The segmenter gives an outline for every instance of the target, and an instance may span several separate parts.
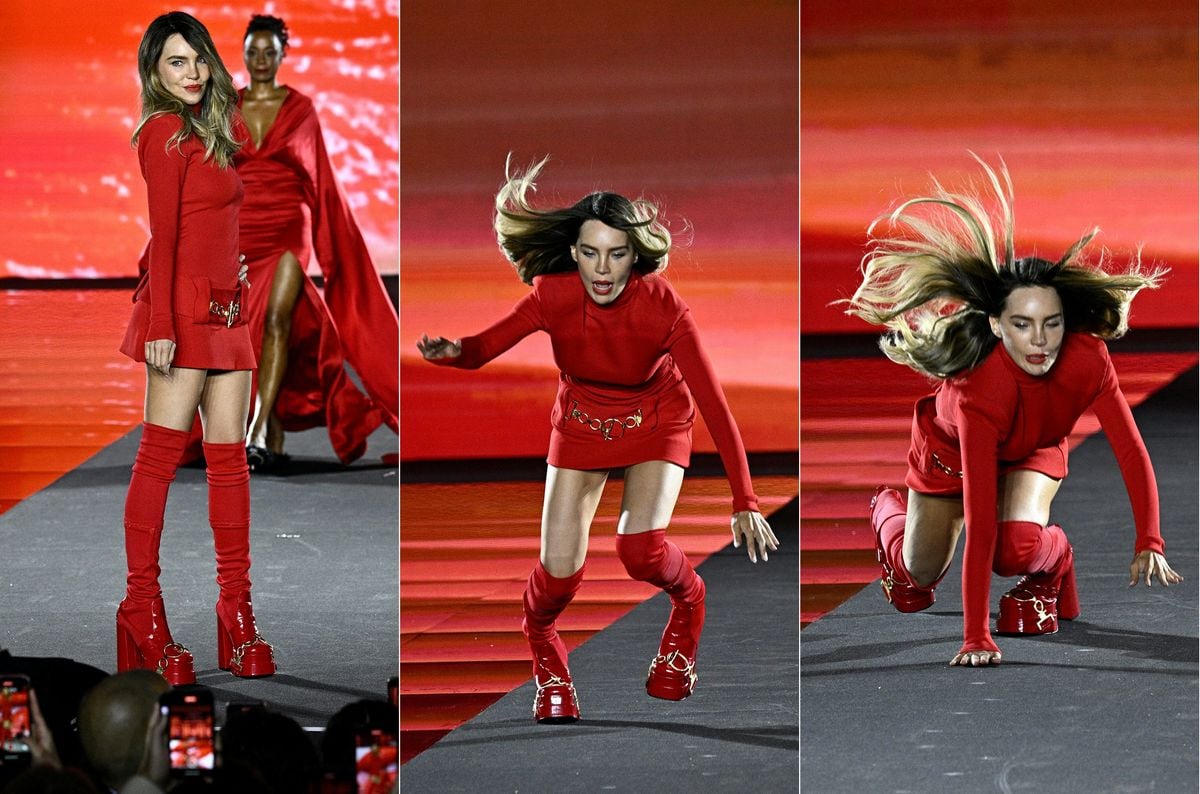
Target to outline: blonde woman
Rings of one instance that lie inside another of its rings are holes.
[[[624,468],[624,492],[617,528],[616,550],[630,577],[655,584],[670,594],[673,609],[647,677],[646,690],[653,697],[680,701],[694,690],[696,654],[704,620],[705,584],[666,532],[690,457],[694,397],[717,444],[734,495],[732,527],[735,546],[744,540],[751,562],[777,548],[777,539],[758,509],[742,441],[685,303],[660,273],[667,263],[672,238],[651,203],[606,192],[591,193],[569,207],[537,209],[527,201],[545,159],[522,174],[510,175],[496,197],[495,229],[500,247],[531,291],[507,316],[478,335],[455,340],[424,336],[417,344],[424,357],[433,363],[471,369],[480,367],[538,329],[549,334],[560,375],[558,395],[551,417],[551,435],[541,529],[541,551],[524,594],[524,632],[530,644],[537,690],[533,710],[538,722],[569,722],[579,719],[578,701],[555,620],[572,599],[583,578],[589,529],[611,468]]]
[[[218,665],[238,676],[260,676],[274,673],[273,649],[257,633],[250,597],[249,558],[250,498],[244,444],[254,353],[241,310],[246,285],[239,270],[238,211],[244,190],[232,162],[245,131],[235,113],[237,93],[204,25],[184,12],[172,12],[156,18],[145,32],[138,52],[142,113],[133,137],[147,188],[151,237],[121,352],[146,365],[147,379],[143,429],[125,505],[125,540],[128,569],[127,590],[117,612],[118,670],[154,668],[174,685],[195,682],[192,654],[170,635],[159,582],[158,554],[168,490],[185,449],[196,412],[200,410],[220,596],[216,604]]]
[[[1084,262],[1082,253],[1098,229],[1074,243],[1058,261],[1014,257],[1011,183],[1006,168],[994,170],[981,160],[997,209],[994,217],[974,195],[950,192],[936,184],[932,195],[909,200],[871,227],[872,245],[864,260],[862,281],[846,311],[887,329],[880,346],[890,359],[938,381],[935,391],[915,404],[907,477],[907,500],[895,489],[879,488],[870,508],[885,597],[902,613],[929,608],[965,524],[967,534],[963,566],[964,642],[949,664],[976,666],[1000,663],[1002,655],[989,630],[990,573],[1024,577],[1001,598],[997,633],[1024,635],[1053,633],[1060,620],[1079,616],[1072,549],[1061,526],[1049,523],[1050,506],[1067,471],[1067,435],[1084,411],[1094,409],[1115,452],[1132,503],[1136,527],[1130,582],[1159,580],[1164,586],[1182,581],[1163,556],[1156,483],[1151,461],[1118,383],[1105,343],[1126,333],[1129,304],[1140,289],[1158,286],[1165,270],[1144,271],[1138,261],[1116,274]],[[888,233],[873,234],[882,221]]]

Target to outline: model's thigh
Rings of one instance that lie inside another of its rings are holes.
[[[232,443],[244,441],[249,413],[251,380],[252,374],[248,369],[209,375],[204,386],[200,404],[200,411],[205,441],[211,443]]]
[[[622,503],[617,528],[619,534],[635,534],[655,529],[664,529],[669,525],[682,483],[685,469],[675,464],[664,461],[648,461],[628,467],[625,471]]]
[[[608,476],[607,471],[588,471],[560,468],[550,465],[547,470],[546,484],[541,526],[541,563],[552,576],[563,577],[571,575],[582,566],[586,557],[588,533]]]
[[[177,367],[171,368],[170,375],[165,375],[147,365],[147,378],[144,408],[144,422],[183,431],[191,430],[208,371]]]
[[[964,521],[963,503],[961,496],[947,497],[928,496],[910,489],[907,508],[903,553],[905,565],[917,584],[924,586],[933,583],[948,566],[952,558]]]
[[[1048,524],[1051,504],[1062,482],[1041,473],[1030,470],[1013,470],[1001,477],[999,521],[1023,521],[1036,523],[1044,526]]]

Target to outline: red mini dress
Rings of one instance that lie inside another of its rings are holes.
[[[218,370],[251,370],[257,367],[248,329],[239,307],[231,323],[229,304],[240,306],[238,213],[243,197],[243,185],[234,167],[222,168],[206,158],[203,144],[194,136],[168,148],[167,141],[182,128],[183,122],[176,114],[165,113],[147,120],[138,137],[139,162],[147,187],[151,241],[140,265],[141,277],[133,296],[134,308],[120,351],[137,362],[145,362],[145,342],[168,338],[176,343],[173,367]],[[269,290],[269,283],[257,288]]]
[[[915,491],[936,496],[963,495],[966,532],[962,586],[964,602],[964,650],[997,650],[989,630],[989,593],[997,530],[998,479],[1013,469],[1032,469],[1059,480],[1067,474],[1067,437],[1082,414],[1090,408],[1095,412],[1115,454],[1132,506],[1136,530],[1135,553],[1150,550],[1162,553],[1157,486],[1152,464],[1127,402],[1121,390],[1105,342],[1088,334],[1067,333],[1054,366],[1046,375],[1034,376],[1023,371],[1000,344],[974,369],[940,383],[935,393],[916,402],[906,484]]]
[[[622,293],[611,304],[597,304],[588,294],[577,271],[536,276],[531,292],[518,302],[510,314],[478,335],[461,338],[462,353],[456,358],[432,359],[437,364],[475,370],[539,329],[550,335],[555,363],[560,371],[558,394],[552,413],[548,463],[559,468],[590,470],[621,468],[652,460],[664,460],[686,468],[690,462],[695,400],[715,441],[733,492],[733,511],[758,510],[741,437],[711,365],[702,348],[688,307],[665,278],[632,273]]]

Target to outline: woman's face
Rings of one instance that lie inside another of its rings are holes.
[[[157,67],[158,76],[163,86],[168,92],[188,105],[195,105],[201,102],[210,77],[210,69],[205,59],[194,50],[179,33],[171,35],[165,42]]]
[[[244,43],[243,57],[245,65],[253,82],[266,83],[273,83],[284,57],[283,45],[277,35],[268,31],[258,30],[247,36]]]
[[[1062,304],[1057,291],[1041,285],[1015,288],[1008,297],[1003,311],[999,317],[988,318],[992,331],[1001,341],[1009,356],[1025,372],[1037,376],[1047,374],[1055,362],[1064,338],[1065,328]]]
[[[627,233],[609,226],[598,220],[591,219],[582,224],[577,242],[570,249],[572,258],[578,263],[580,276],[588,294],[596,303],[603,305],[615,301],[626,286],[637,256],[629,240]]]

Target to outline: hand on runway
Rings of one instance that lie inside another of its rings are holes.
[[[148,365],[165,376],[169,376],[176,348],[176,343],[168,339],[159,339],[145,342],[145,360]]]
[[[950,662],[950,666],[967,666],[978,667],[992,665],[1000,665],[1002,657],[1000,651],[978,650],[971,650],[969,651],[960,651]]]
[[[421,339],[417,343],[417,347],[426,360],[430,360],[442,358],[454,358],[461,355],[462,348],[459,340],[451,341],[441,337],[430,338],[427,334],[423,334]]]
[[[1135,557],[1130,566],[1130,587],[1135,585],[1143,578],[1147,586],[1152,586],[1152,580],[1156,575],[1163,586],[1180,583],[1184,579],[1170,567],[1164,555],[1146,549]]]
[[[763,516],[758,511],[740,511],[731,517],[731,529],[733,536],[733,546],[739,549],[744,539],[749,558],[752,563],[757,563],[757,555],[761,554],[764,561],[768,560],[768,550],[776,550],[778,546],[778,541],[769,524]]]

